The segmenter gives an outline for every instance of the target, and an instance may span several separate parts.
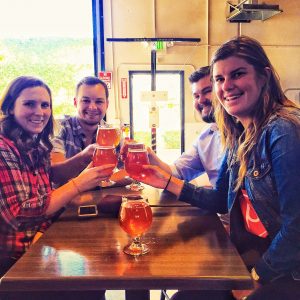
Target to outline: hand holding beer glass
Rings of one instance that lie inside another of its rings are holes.
[[[141,143],[131,142],[127,144],[126,143],[125,148],[124,154],[125,158],[124,162],[125,168],[128,174],[128,167],[130,171],[130,164],[134,163],[133,160],[137,161],[138,164],[138,162],[144,154],[145,149],[145,145]],[[132,183],[131,184],[126,186],[126,188],[131,190],[132,191],[136,191],[143,190],[144,186],[138,181],[134,179]],[[135,152],[131,149],[142,150],[140,155],[135,155],[135,157],[133,157]],[[145,164],[149,164],[149,162],[145,156],[141,162]],[[130,155],[129,152],[129,148],[130,150]]]
[[[115,166],[110,170],[112,174],[117,164],[118,160],[115,148],[114,146],[97,146],[94,152],[93,159],[93,165],[94,167],[108,164],[112,164]],[[113,185],[116,182],[111,181],[110,179],[106,179],[106,180],[101,181],[100,184],[101,187],[105,187]]]
[[[128,148],[128,153],[125,160],[125,169],[129,176],[136,179],[141,180],[145,178],[151,170],[147,170],[142,167],[144,165],[148,165],[150,164],[147,151],[144,146],[141,148]]]
[[[149,247],[145,244],[141,242],[141,237],[143,233],[149,229],[152,223],[152,211],[147,199],[140,196],[133,196],[123,196],[119,214],[119,220],[121,228],[133,238],[132,242],[128,245],[124,247],[123,251],[127,254],[136,256],[148,253],[150,251]]]

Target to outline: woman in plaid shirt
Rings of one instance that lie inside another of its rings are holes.
[[[12,265],[30,246],[36,233],[44,230],[49,226],[51,218],[62,208],[68,204],[79,193],[96,187],[100,181],[110,176],[112,164],[101,167],[93,167],[89,166],[80,174],[56,190],[52,190],[50,176],[51,172],[50,159],[50,153],[52,146],[50,139],[53,133],[53,121],[51,92],[48,86],[39,79],[27,76],[21,76],[12,81],[1,99],[0,140],[0,276],[4,274]]]

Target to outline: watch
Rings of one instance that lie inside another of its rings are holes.
[[[252,268],[251,271],[251,275],[253,280],[257,282],[259,282],[260,277],[259,276],[256,272],[255,268]]]

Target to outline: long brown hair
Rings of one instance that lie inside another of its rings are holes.
[[[300,113],[299,106],[288,99],[284,94],[280,84],[278,75],[273,67],[260,43],[254,39],[246,36],[241,36],[232,39],[223,44],[215,53],[211,62],[211,70],[217,61],[226,59],[233,56],[243,59],[249,64],[253,66],[258,77],[261,76],[265,77],[267,81],[261,92],[259,103],[253,111],[253,121],[247,128],[243,128],[234,116],[228,114],[224,108],[218,100],[214,98],[215,113],[216,121],[220,129],[222,142],[225,147],[232,151],[237,145],[237,153],[236,158],[240,165],[236,186],[236,190],[241,186],[247,170],[247,165],[251,154],[263,129],[271,118],[275,116],[289,120],[296,124],[300,125]],[[266,68],[268,68],[270,77],[266,75]]]
[[[14,142],[20,152],[26,157],[28,152],[33,149],[37,149],[39,154],[36,162],[38,165],[47,164],[49,159],[48,155],[52,149],[52,145],[50,139],[53,134],[53,126],[54,122],[52,110],[51,111],[51,116],[46,126],[42,132],[38,134],[36,138],[34,138],[25,131],[15,120],[14,116],[10,112],[14,107],[16,100],[25,88],[42,87],[46,89],[50,97],[50,104],[52,109],[52,98],[51,91],[47,84],[42,81],[41,79],[30,76],[21,76],[14,79],[8,86],[0,100],[1,106],[0,133]]]

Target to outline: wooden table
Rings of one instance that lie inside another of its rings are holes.
[[[1,280],[0,291],[7,293],[14,291],[73,291],[86,291],[108,289],[123,289],[128,291],[158,289],[212,289],[216,290],[237,289],[235,290],[252,288],[252,282],[250,276],[236,250],[231,243],[217,216],[213,215],[203,215],[199,209],[191,207],[152,207],[154,216],[152,226],[143,239],[152,247],[150,253],[136,258],[124,254],[122,248],[129,242],[129,238],[119,226],[118,219],[110,216],[104,215],[88,219],[79,219],[76,215],[76,211],[71,209],[62,215],[43,236],[11,269]]]
[[[154,188],[145,184],[145,189],[138,191],[130,191],[124,187],[102,188],[83,193],[81,196],[74,199],[74,204],[78,205],[86,203],[96,204],[100,204],[101,200],[106,196],[115,195],[119,196],[126,195],[141,195],[148,198],[149,203],[153,207],[190,207],[190,204],[183,202],[177,200],[175,195],[169,192]]]

